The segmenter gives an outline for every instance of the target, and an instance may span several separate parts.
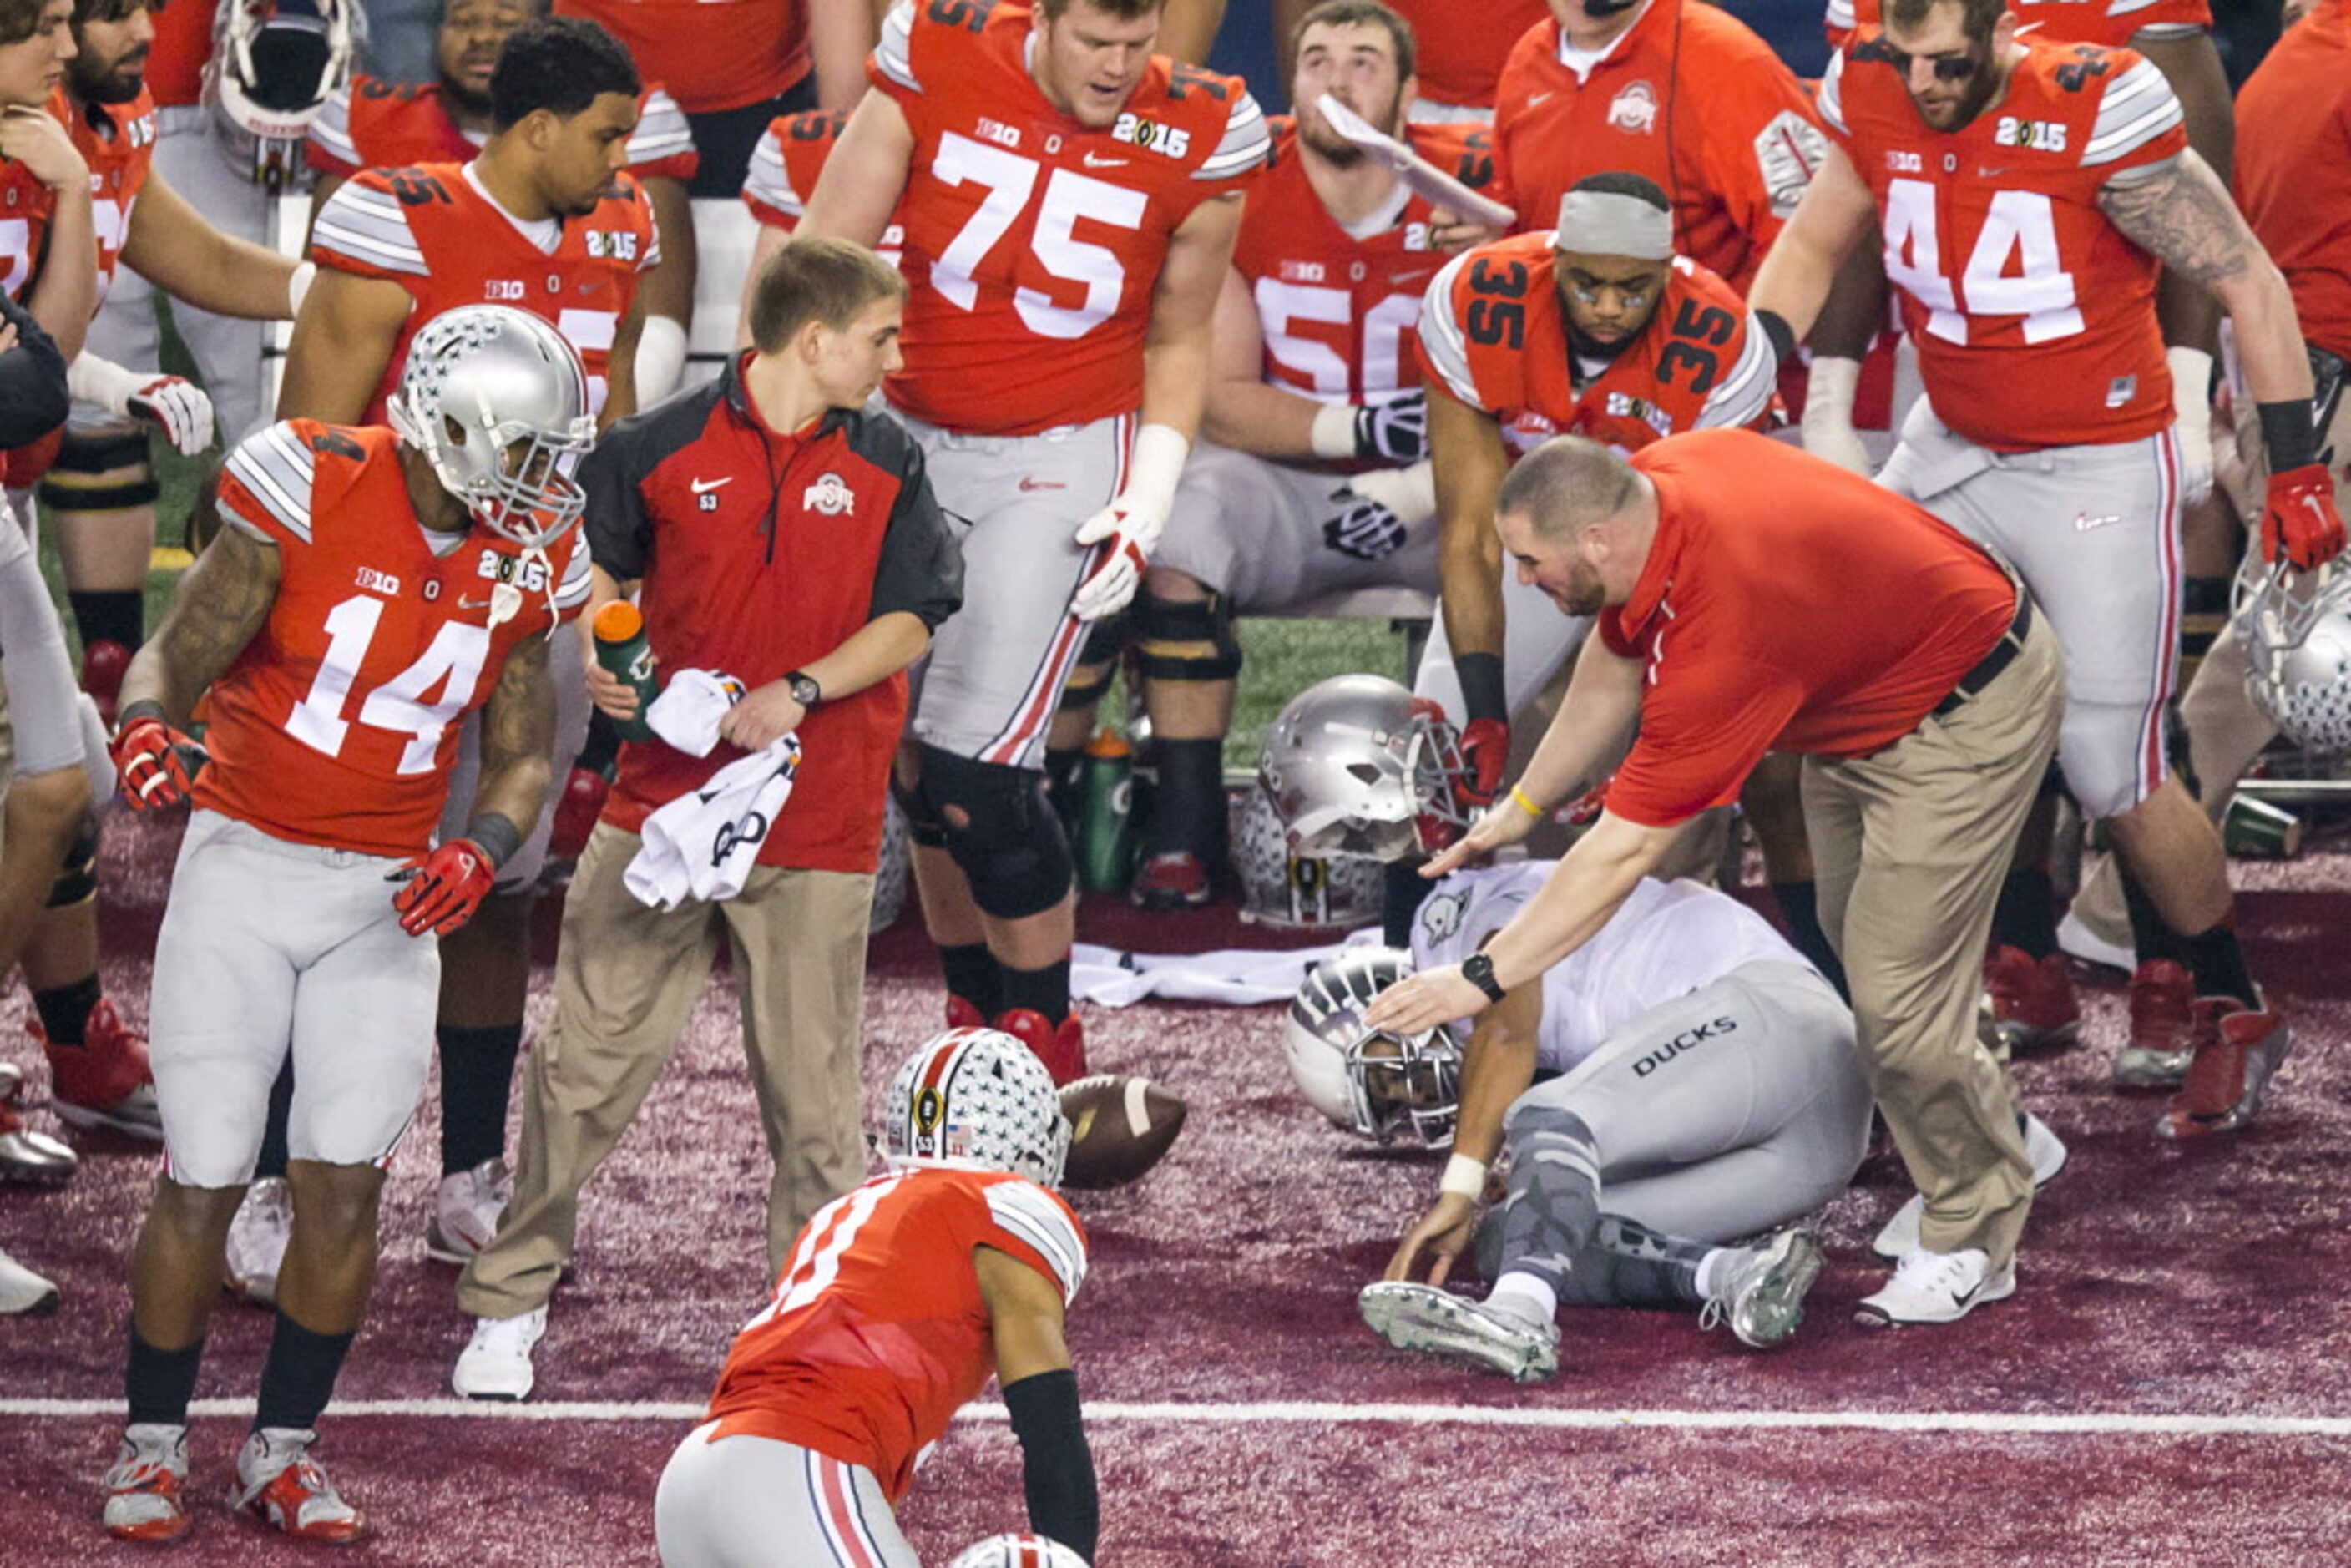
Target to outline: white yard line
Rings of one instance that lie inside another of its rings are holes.
[[[2314,1416],[2137,1415],[2126,1413],[2032,1414],[1986,1412],[1613,1410],[1299,1402],[1231,1404],[1089,1402],[1083,1409],[1089,1423],[1215,1426],[1291,1426],[1375,1424],[1563,1430],[1789,1431],[1851,1430],[1906,1434],[2351,1437],[2351,1417]],[[486,1420],[694,1423],[705,1406],[684,1402],[552,1402],[509,1404],[444,1399],[337,1401],[327,1413],[333,1417],[366,1416]],[[0,1398],[0,1417],[67,1419],[120,1416],[119,1400]],[[199,1417],[250,1416],[251,1399],[204,1399],[193,1402],[191,1413]],[[962,1419],[1000,1423],[1006,1418],[1002,1406],[979,1403],[966,1408]]]

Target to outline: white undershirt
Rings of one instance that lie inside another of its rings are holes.
[[[1557,54],[1560,63],[1576,75],[1580,86],[1588,82],[1591,71],[1618,50],[1636,26],[1646,7],[1646,2],[1635,13],[1632,22],[1603,48],[1593,52],[1570,46],[1562,30]]]
[[[470,162],[464,166],[462,172],[469,186],[496,210],[526,239],[545,255],[553,255],[561,244],[562,229],[560,219],[549,218],[534,222],[522,219],[505,208],[487,189],[475,172],[475,164]]]

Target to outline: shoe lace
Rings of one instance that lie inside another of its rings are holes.
[[[1719,1297],[1708,1299],[1699,1313],[1698,1325],[1702,1333],[1712,1332],[1724,1321],[1727,1310],[1724,1301]]]

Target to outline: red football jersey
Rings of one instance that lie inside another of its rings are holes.
[[[146,85],[157,104],[171,107],[194,106],[201,101],[204,69],[212,51],[218,0],[172,0],[170,4],[150,10],[155,35],[145,75]]]
[[[968,434],[1024,434],[1126,414],[1142,402],[1144,337],[1157,276],[1174,231],[1201,202],[1240,190],[1264,165],[1270,143],[1264,116],[1239,80],[1155,57],[1114,126],[1091,131],[1054,108],[1028,72],[1029,8],[999,0],[946,0],[919,7],[906,0],[891,12],[869,64],[870,80],[901,106],[916,143],[898,214],[906,233],[903,266],[911,286],[903,340],[906,369],[887,384],[891,402],[917,418]]]
[[[849,118],[846,111],[809,110],[777,117],[756,146],[747,167],[743,200],[757,222],[789,233],[797,227],[825,162],[836,146]],[[894,220],[886,227],[877,252],[893,266],[899,265],[904,243],[904,225]]]
[[[392,168],[444,162],[468,162],[483,145],[457,127],[442,103],[440,84],[402,85],[359,74],[330,95],[310,125],[305,154],[309,165],[323,173],[345,179],[365,168]],[[639,120],[626,145],[627,172],[637,179],[670,178],[691,183],[700,162],[686,119],[671,94],[654,84],[638,97]]]
[[[208,694],[207,764],[195,781],[194,800],[285,840],[380,856],[410,856],[428,849],[444,807],[464,716],[486,702],[511,650],[582,607],[589,592],[588,555],[576,528],[538,558],[478,527],[439,552],[415,517],[393,432],[298,420],[277,423],[238,444],[224,466],[218,492],[222,518],[278,548],[282,575],[267,621]],[[493,590],[502,582],[523,590],[521,612],[494,627],[487,622]]]
[[[2343,0],[2325,0],[2286,32],[2244,84],[2236,105],[2239,137],[2233,173],[2236,197],[2252,228],[2288,281],[2306,342],[2341,356],[2351,356],[2351,7]]]
[[[1088,1267],[1087,1239],[1075,1215],[1058,1196],[1020,1176],[919,1166],[871,1179],[818,1211],[806,1225],[765,1309],[738,1332],[707,1410],[723,1435],[749,1434],[792,1443],[870,1471],[893,1504],[908,1491],[918,1453],[942,1436],[955,1414],[980,1392],[995,1371],[990,1322],[970,1260],[974,1247],[991,1247],[1040,1271],[1061,1290],[1065,1304],[1075,1297]]]
[[[2125,237],[2097,207],[2098,190],[2117,172],[2174,157],[2187,147],[2179,104],[2158,68],[2130,51],[2028,41],[2001,102],[1959,131],[1937,133],[1921,121],[1889,53],[1873,38],[1834,57],[1818,94],[1822,117],[1875,195],[1882,215],[1886,276],[1896,288],[1928,400],[1946,424],[1997,452],[2139,439],[2166,428],[2173,419],[2171,385],[2154,307],[2157,259]]]
[[[1429,204],[1399,185],[1389,225],[1360,241],[1333,220],[1312,186],[1297,150],[1296,123],[1286,117],[1274,120],[1276,160],[1250,197],[1235,247],[1232,263],[1249,287],[1259,319],[1266,382],[1328,402],[1377,402],[1420,382],[1413,350],[1422,295],[1445,258],[1427,243]],[[1490,131],[1480,126],[1410,126],[1410,140],[1420,155],[1476,188],[1491,181]]]
[[[2210,29],[2212,19],[2208,0],[2009,0],[2008,9],[2017,16],[2020,29],[2046,41],[2091,44],[2112,47],[2126,46],[2142,31],[2156,38]],[[1881,0],[1828,0],[1823,26],[1833,48],[1841,48],[1859,34],[1874,33],[1881,24]]]
[[[67,128],[90,170],[93,201],[93,227],[99,256],[99,300],[102,304],[111,284],[129,230],[132,210],[152,170],[157,129],[154,102],[146,91],[126,106],[80,105],[62,86],[54,92],[47,108]]]
[[[1696,428],[1755,425],[1769,413],[1776,372],[1768,340],[1729,284],[1686,258],[1677,257],[1648,327],[1614,357],[1578,366],[1555,280],[1552,235],[1521,235],[1472,249],[1450,262],[1429,287],[1420,341],[1421,365],[1458,400],[1497,416],[1509,448],[1521,454],[1554,434],[1573,432],[1628,454],[1665,436]]]
[[[1745,291],[1771,240],[1792,213],[1827,149],[1802,84],[1762,40],[1729,12],[1701,0],[1656,0],[1600,58],[1582,70],[1562,58],[1560,27],[1547,20],[1519,39],[1504,69],[1496,107],[1497,198],[1516,208],[1522,232],[1550,231],[1565,192],[1587,175],[1614,171],[1641,174],[1667,192],[1674,205],[1676,249]]]
[[[783,94],[809,75],[808,5],[801,0],[555,0],[553,14],[595,20],[617,37],[645,77],[668,83],[685,111],[699,114],[743,108]],[[821,0],[825,5],[855,4],[860,0]]]
[[[551,322],[580,353],[590,379],[591,413],[603,407],[609,355],[618,327],[633,301],[640,276],[660,261],[659,240],[651,205],[633,179],[622,173],[616,194],[603,199],[590,215],[562,221],[556,250],[546,253],[467,178],[467,166],[444,162],[406,168],[365,170],[337,189],[319,214],[313,229],[311,254],[319,266],[401,283],[415,301],[366,417],[376,423],[403,369],[408,343],[415,329],[443,311],[473,303],[501,303],[529,310]]]
[[[1520,35],[1550,17],[1545,0],[1495,0],[1484,5],[1465,5],[1458,0],[1395,0],[1393,6],[1411,26],[1415,34],[1418,92],[1421,98],[1447,105],[1492,109],[1503,63]]]

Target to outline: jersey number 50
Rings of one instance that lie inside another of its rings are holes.
[[[1039,289],[1017,287],[1014,307],[1025,323],[1040,336],[1067,340],[1081,338],[1116,311],[1126,278],[1121,258],[1109,248],[1075,238],[1075,225],[1081,219],[1122,229],[1140,230],[1148,204],[1143,193],[1087,176],[1066,167],[1056,167],[1046,182],[1029,244],[1030,252],[1048,275],[1084,287],[1084,303],[1075,308],[1061,306]],[[977,298],[977,275],[990,253],[1028,207],[1041,171],[1037,161],[950,131],[942,137],[929,172],[946,186],[977,185],[985,192],[981,204],[930,267],[929,280],[940,295],[965,311],[975,308]]]

